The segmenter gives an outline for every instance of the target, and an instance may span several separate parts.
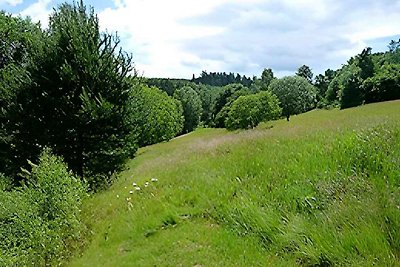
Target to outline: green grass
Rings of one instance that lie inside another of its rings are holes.
[[[174,140],[140,149],[136,158],[129,163],[127,169],[109,190],[97,194],[86,200],[82,213],[90,233],[84,250],[69,262],[70,266],[301,266],[400,266],[400,170],[400,100],[344,110],[317,110],[291,118],[290,123],[282,120],[264,124],[253,130],[231,132],[221,129],[201,129]],[[133,181],[140,185],[141,191],[131,193]],[[159,179],[146,187],[142,186],[153,177]]]

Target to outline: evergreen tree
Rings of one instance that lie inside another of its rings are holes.
[[[51,147],[55,153],[62,155],[69,166],[76,174],[82,177],[93,177],[91,182],[93,187],[100,183],[104,183],[112,173],[122,167],[126,159],[134,155],[137,147],[135,136],[130,125],[126,121],[128,117],[127,106],[131,86],[126,78],[133,69],[131,57],[118,48],[119,40],[117,36],[100,33],[98,19],[94,13],[93,9],[88,10],[82,3],[75,5],[63,4],[51,15],[48,33],[49,35],[45,51],[34,59],[37,64],[30,69],[33,82],[30,88],[21,92],[18,96],[19,105],[15,110],[14,122],[17,126],[16,147],[17,156],[26,159],[31,159],[37,156],[44,146]]]

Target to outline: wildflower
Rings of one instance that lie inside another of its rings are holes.
[[[132,194],[133,194],[133,190],[130,190],[129,193]]]
[[[147,182],[143,185],[146,187],[150,186],[149,185],[149,182]]]
[[[116,197],[119,198],[119,195],[117,193]]]
[[[158,179],[157,178],[153,178],[152,177],[151,182],[158,182]]]
[[[140,191],[141,190],[139,186],[136,186],[135,189],[136,191]]]
[[[134,182],[132,183],[133,187],[136,187],[138,185]]]

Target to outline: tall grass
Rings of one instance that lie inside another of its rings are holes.
[[[262,125],[255,130],[232,132],[213,129],[203,129],[173,141],[141,149],[137,158],[131,162],[130,167],[110,190],[97,195],[85,202],[84,217],[93,233],[90,244],[81,256],[69,263],[73,266],[192,266],[196,265],[215,266],[389,266],[398,265],[400,254],[400,192],[399,188],[400,170],[400,102],[388,102],[342,111],[315,111],[292,118],[290,123],[279,121]],[[147,188],[143,185],[153,177],[157,178],[159,182],[151,182]],[[133,181],[141,187],[140,191],[133,191]]]

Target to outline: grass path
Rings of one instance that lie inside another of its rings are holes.
[[[333,160],[337,142],[355,131],[359,132],[382,124],[390,125],[400,121],[400,100],[344,110],[317,110],[291,117],[290,123],[282,120],[264,124],[253,130],[230,132],[223,129],[201,129],[180,138],[140,149],[136,158],[129,163],[127,169],[109,190],[92,196],[84,204],[83,215],[91,234],[84,252],[69,262],[69,266],[286,266],[290,265],[327,266],[333,263],[350,266],[357,263],[367,266],[375,263],[382,266],[396,263],[400,252],[384,238],[386,233],[381,222],[389,211],[383,207],[382,197],[390,192],[398,194],[392,187],[384,191],[375,182],[360,175],[357,179],[345,173],[338,175],[337,162]],[[400,220],[399,213],[391,209],[394,219]],[[141,187],[141,191],[135,191],[132,183],[137,183]],[[151,182],[151,178],[157,178],[159,182]],[[326,196],[328,191],[335,195]]]

